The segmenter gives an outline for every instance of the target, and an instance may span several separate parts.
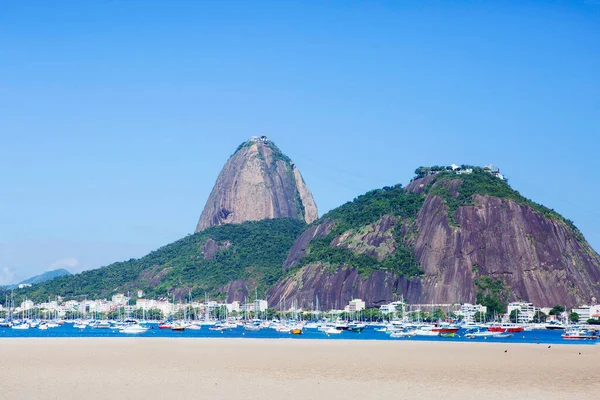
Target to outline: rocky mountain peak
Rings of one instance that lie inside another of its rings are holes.
[[[295,218],[310,223],[318,218],[318,211],[312,195],[296,165],[271,141],[266,136],[254,137],[241,144],[225,165],[219,175],[198,222],[196,232],[202,231],[208,227],[225,224],[276,218]]]

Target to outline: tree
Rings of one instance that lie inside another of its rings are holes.
[[[518,318],[519,310],[515,309],[513,310],[512,310],[509,316],[510,322],[515,323],[519,322],[518,321]]]
[[[446,319],[446,315],[445,314],[441,308],[436,308],[433,312],[431,317],[433,321],[444,320]]]
[[[487,322],[486,314],[479,311],[478,311],[474,314],[473,319],[476,322]]]
[[[576,323],[579,322],[579,314],[575,313],[577,312],[573,312],[569,314],[569,318],[572,322]]]
[[[565,308],[563,306],[557,305],[550,310],[549,315],[560,316],[565,310]]]
[[[539,310],[537,311],[536,311],[533,317],[533,322],[536,323],[542,323],[546,322],[547,316],[546,314]]]

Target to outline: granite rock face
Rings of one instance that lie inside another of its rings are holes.
[[[379,260],[392,255],[398,245],[389,232],[398,223],[402,233],[401,244],[413,252],[423,272],[420,276],[408,278],[390,271],[376,270],[365,276],[350,264],[332,265],[326,260],[303,266],[290,276],[276,284],[268,294],[274,307],[289,305],[293,301],[302,307],[311,307],[318,297],[321,308],[340,308],[353,298],[362,298],[370,308],[395,300],[402,296],[412,304],[428,304],[475,303],[477,296],[477,279],[482,277],[501,278],[509,292],[509,301],[522,300],[549,307],[559,304],[569,307],[590,302],[591,298],[600,296],[600,257],[578,232],[561,220],[544,216],[529,206],[511,199],[474,194],[472,205],[458,207],[452,214],[454,223],[450,222],[447,205],[441,197],[429,193],[428,188],[436,184],[430,176],[412,181],[404,190],[424,196],[423,204],[414,219],[401,221],[391,216],[384,216],[377,222],[335,237],[330,246],[344,246],[358,253],[367,254]],[[288,255],[284,268],[293,268],[308,250],[312,239],[325,237],[337,223],[326,218],[322,223],[312,226],[299,237]],[[460,191],[461,179],[452,179],[442,183],[454,194]]]
[[[226,163],[219,175],[200,217],[196,229],[196,233],[210,227],[225,224],[276,218],[294,218],[303,220],[307,223],[311,223],[318,218],[318,211],[312,195],[295,164],[265,137],[252,139],[242,144]]]

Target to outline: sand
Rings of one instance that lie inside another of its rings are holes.
[[[396,341],[268,340],[239,339],[79,338],[46,339],[0,339],[0,399],[236,399],[428,399],[432,398],[457,399],[598,399],[600,395],[600,346],[504,344],[470,343],[441,343]]]

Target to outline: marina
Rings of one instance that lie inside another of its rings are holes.
[[[427,341],[446,342],[483,342],[549,344],[594,344],[598,342],[597,326],[572,326],[566,330],[544,329],[532,329],[515,326],[499,330],[496,325],[475,327],[446,324],[396,324],[328,322],[289,322],[253,320],[248,322],[238,321],[139,321],[131,320],[126,321],[68,321],[46,322],[28,321],[11,324],[5,322],[0,325],[0,338],[115,338],[129,336],[159,338],[242,338],[246,339],[341,340]]]

